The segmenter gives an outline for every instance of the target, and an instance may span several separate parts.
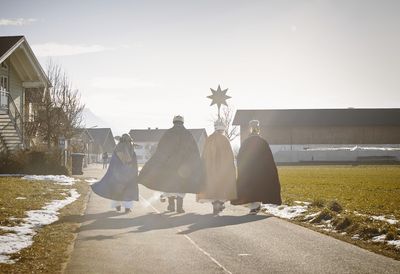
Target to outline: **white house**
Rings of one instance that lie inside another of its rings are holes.
[[[51,84],[30,47],[24,36],[0,36],[0,152],[12,152],[18,149],[29,147],[33,139],[33,133],[35,129],[31,128],[32,123],[35,118],[35,113],[38,105],[47,89]]]

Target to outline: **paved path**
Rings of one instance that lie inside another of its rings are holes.
[[[123,214],[110,211],[110,202],[92,193],[86,215],[81,218],[82,224],[71,259],[67,267],[66,273],[276,273],[400,273],[400,262],[375,254],[338,240],[276,218],[263,215],[251,216],[247,215],[248,210],[243,207],[228,207],[220,217],[210,215],[211,205],[196,203],[194,195],[188,195],[184,201],[185,214],[177,214],[165,213],[166,204],[160,203],[155,193],[141,186],[141,199],[135,206],[134,213]]]

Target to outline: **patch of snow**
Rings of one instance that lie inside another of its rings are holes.
[[[15,263],[15,261],[8,258],[10,257],[6,256],[0,254],[0,263],[11,264]]]
[[[326,231],[327,232],[335,232],[336,234],[337,231],[331,228],[323,228],[322,230]]]
[[[392,240],[386,241],[386,236],[387,235],[383,234],[372,238],[371,242],[385,243],[389,245],[393,245],[396,249],[400,249],[400,240]]]
[[[28,198],[25,197],[17,197],[16,200],[24,200]]]
[[[301,215],[305,212],[306,212],[308,207],[306,206],[302,206],[298,205],[294,206],[282,205],[266,204],[262,204],[262,209],[266,212],[278,217],[286,219],[292,219]]]
[[[321,212],[322,211],[318,211],[318,212],[306,215],[304,218],[305,221],[309,221],[310,222],[316,218],[314,217],[317,217]]]
[[[388,243],[386,244],[393,245],[396,247],[394,248],[400,249],[400,240],[391,240],[386,242]]]
[[[398,147],[373,147],[353,146],[346,146],[344,147],[326,147],[308,148],[305,150],[310,151],[364,151],[400,151],[400,148]]]
[[[381,234],[383,235],[376,236],[371,239],[372,242],[385,242],[386,236],[385,234]]]
[[[369,217],[375,220],[383,221],[393,225],[398,223],[398,220],[394,219],[394,216],[393,219],[386,218],[386,217],[382,215],[380,216],[371,216]]]
[[[71,189],[68,198],[61,200],[54,200],[51,202],[46,204],[42,209],[27,211],[26,213],[28,217],[22,219],[22,223],[14,227],[0,226],[1,230],[12,232],[0,236],[0,263],[6,263],[11,264],[16,262],[11,260],[9,255],[18,252],[22,249],[26,248],[33,244],[33,238],[36,233],[36,229],[42,226],[50,224],[58,220],[58,211],[67,205],[70,204],[79,198],[80,194],[75,189]]]
[[[74,178],[63,175],[27,175],[22,178],[23,179],[27,180],[52,181],[58,184],[65,185],[73,185],[77,180]]]
[[[98,182],[99,180],[95,178],[88,178],[90,179],[86,179],[85,182],[92,184]]]
[[[294,203],[298,204],[307,205],[307,206],[311,204],[311,202],[299,201],[294,201]]]
[[[359,240],[360,238],[359,234],[356,234],[352,236],[351,239],[355,240]]]

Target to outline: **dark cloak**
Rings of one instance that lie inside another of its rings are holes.
[[[182,125],[175,125],[166,131],[160,140],[154,155],[146,162],[139,174],[139,183],[151,189],[164,192],[177,193],[197,193],[201,191],[203,187],[203,180],[204,173],[199,151],[196,143],[191,133]]]
[[[273,156],[268,143],[258,135],[252,135],[245,140],[242,144],[237,157],[238,172],[237,183],[237,199],[232,201],[231,204],[236,205],[245,204],[253,202],[260,202],[268,204],[281,204],[280,185],[277,169]]]
[[[103,178],[98,182],[92,185],[91,184],[92,191],[102,197],[117,201],[138,201],[138,185],[137,180],[138,172],[137,159],[132,144],[127,144],[119,143],[112,155],[108,170]],[[123,160],[116,154],[121,151],[124,155]]]

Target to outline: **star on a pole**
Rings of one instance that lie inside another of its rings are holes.
[[[220,109],[221,105],[229,106],[228,105],[226,101],[226,100],[232,98],[226,94],[228,90],[229,89],[226,89],[222,90],[219,84],[217,90],[215,90],[211,88],[209,89],[212,91],[212,95],[206,97],[212,100],[211,105],[211,106],[216,104],[218,108],[218,116],[220,116]]]

